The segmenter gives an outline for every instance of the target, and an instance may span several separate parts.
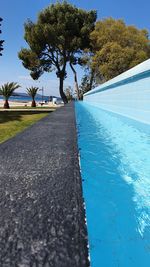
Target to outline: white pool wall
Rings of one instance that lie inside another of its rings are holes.
[[[99,86],[85,94],[84,95],[84,101],[93,105],[109,111],[114,112],[133,119],[140,121],[144,123],[150,124],[150,58],[140,64],[116,77]]]

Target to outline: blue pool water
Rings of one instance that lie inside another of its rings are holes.
[[[85,202],[90,251],[91,267],[150,267],[150,126],[142,124],[100,109],[84,103],[76,103],[76,114],[78,137],[78,143],[80,154],[81,168],[81,172],[83,183],[83,193]]]

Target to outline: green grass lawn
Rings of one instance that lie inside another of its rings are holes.
[[[1,111],[0,114],[0,143],[1,143],[14,136],[18,133],[22,131],[26,128],[33,124],[42,118],[48,115],[49,113],[50,112],[30,111]]]

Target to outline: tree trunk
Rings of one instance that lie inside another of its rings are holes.
[[[68,101],[67,98],[64,92],[63,91],[63,86],[64,78],[65,77],[61,76],[59,78],[60,85],[59,83],[59,89],[60,95],[65,105],[66,103],[67,105]]]
[[[77,78],[77,74],[74,68],[73,67],[73,66],[70,62],[70,66],[74,74],[75,87],[75,91],[77,96],[77,100],[79,100],[79,88]]]
[[[32,100],[31,107],[36,107],[36,103],[35,100]]]
[[[9,103],[8,100],[5,100],[4,104],[4,108],[7,109],[11,108],[9,107]]]
[[[94,72],[95,71],[91,70],[90,82],[89,86],[89,90],[92,90],[93,83],[94,77]]]

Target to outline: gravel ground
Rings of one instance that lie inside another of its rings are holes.
[[[87,246],[87,236],[84,215],[80,171],[79,171],[75,121],[74,104],[70,104],[59,109],[15,137],[0,145],[0,267],[56,267],[72,267],[89,266]]]

